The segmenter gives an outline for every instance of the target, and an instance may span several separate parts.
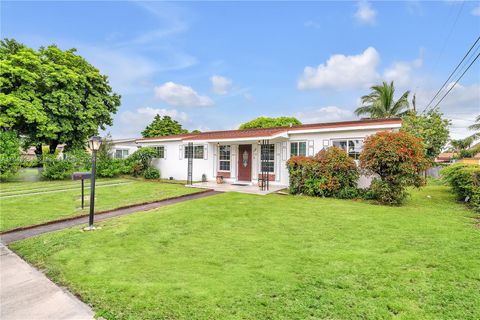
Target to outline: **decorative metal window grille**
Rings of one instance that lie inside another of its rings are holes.
[[[194,150],[193,143],[188,143],[188,146],[185,147],[185,156],[187,159],[187,183],[188,185],[192,185],[193,183],[193,152]]]
[[[221,145],[223,146],[219,146],[219,170],[222,171],[230,171],[231,155],[231,147],[228,145]]]
[[[291,142],[291,156],[306,156],[307,154],[307,146],[306,142]]]
[[[193,158],[196,159],[203,159],[204,157],[204,146],[196,146],[187,145],[184,149],[184,158],[186,158],[188,159],[190,154],[193,154]]]
[[[269,144],[269,140],[262,140],[260,147],[260,182],[261,190],[269,190],[269,173],[274,171],[274,153],[275,149],[273,144]]]
[[[262,144],[261,147],[261,170],[262,172],[266,172],[273,173],[274,171],[274,166],[275,148],[274,144]]]
[[[341,148],[347,152],[349,156],[353,158],[354,159],[358,159],[358,158],[363,147],[363,140],[361,139],[348,139],[344,140],[334,140],[332,144],[334,146]]]

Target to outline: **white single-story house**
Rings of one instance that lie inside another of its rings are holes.
[[[288,171],[285,162],[292,156],[299,155],[312,156],[324,148],[335,146],[345,149],[352,158],[357,159],[363,145],[363,140],[368,136],[380,131],[397,131],[401,126],[401,119],[397,118],[388,119],[370,119],[351,121],[324,123],[307,124],[292,126],[256,129],[217,131],[184,134],[154,138],[136,139],[137,146],[147,146],[157,148],[159,157],[152,162],[160,170],[162,178],[171,178],[186,181],[188,172],[188,145],[193,143],[193,164],[192,179],[200,182],[205,176],[208,181],[215,181],[218,176],[222,176],[227,183],[239,183],[256,184],[262,171],[268,173],[270,184],[275,185],[287,186],[289,182]],[[369,184],[368,178],[362,177],[359,184],[364,186]]]

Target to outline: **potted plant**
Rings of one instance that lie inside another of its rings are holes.
[[[224,183],[224,179],[223,176],[219,175],[217,176],[216,177],[216,183],[218,184],[222,184]]]
[[[261,190],[264,186],[264,180],[260,178],[258,180],[258,186]]]

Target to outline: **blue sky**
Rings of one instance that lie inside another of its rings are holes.
[[[296,116],[306,123],[356,119],[352,112],[359,104],[359,97],[369,92],[368,87],[383,80],[394,80],[398,91],[410,90],[417,94],[417,105],[421,108],[429,101],[480,33],[480,2],[416,2],[179,2],[139,2],[123,1],[45,2],[1,1],[1,36],[16,39],[34,48],[54,43],[63,49],[77,48],[78,52],[108,76],[115,91],[122,95],[122,104],[109,131],[116,137],[136,137],[156,113],[171,115],[190,129],[210,130],[235,128],[241,123],[259,116]],[[468,134],[466,128],[480,111],[480,61],[476,62],[462,80],[439,107],[453,121],[452,138]]]

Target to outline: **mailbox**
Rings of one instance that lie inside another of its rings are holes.
[[[81,180],[90,179],[91,177],[91,172],[74,172],[72,175],[72,180]]]

